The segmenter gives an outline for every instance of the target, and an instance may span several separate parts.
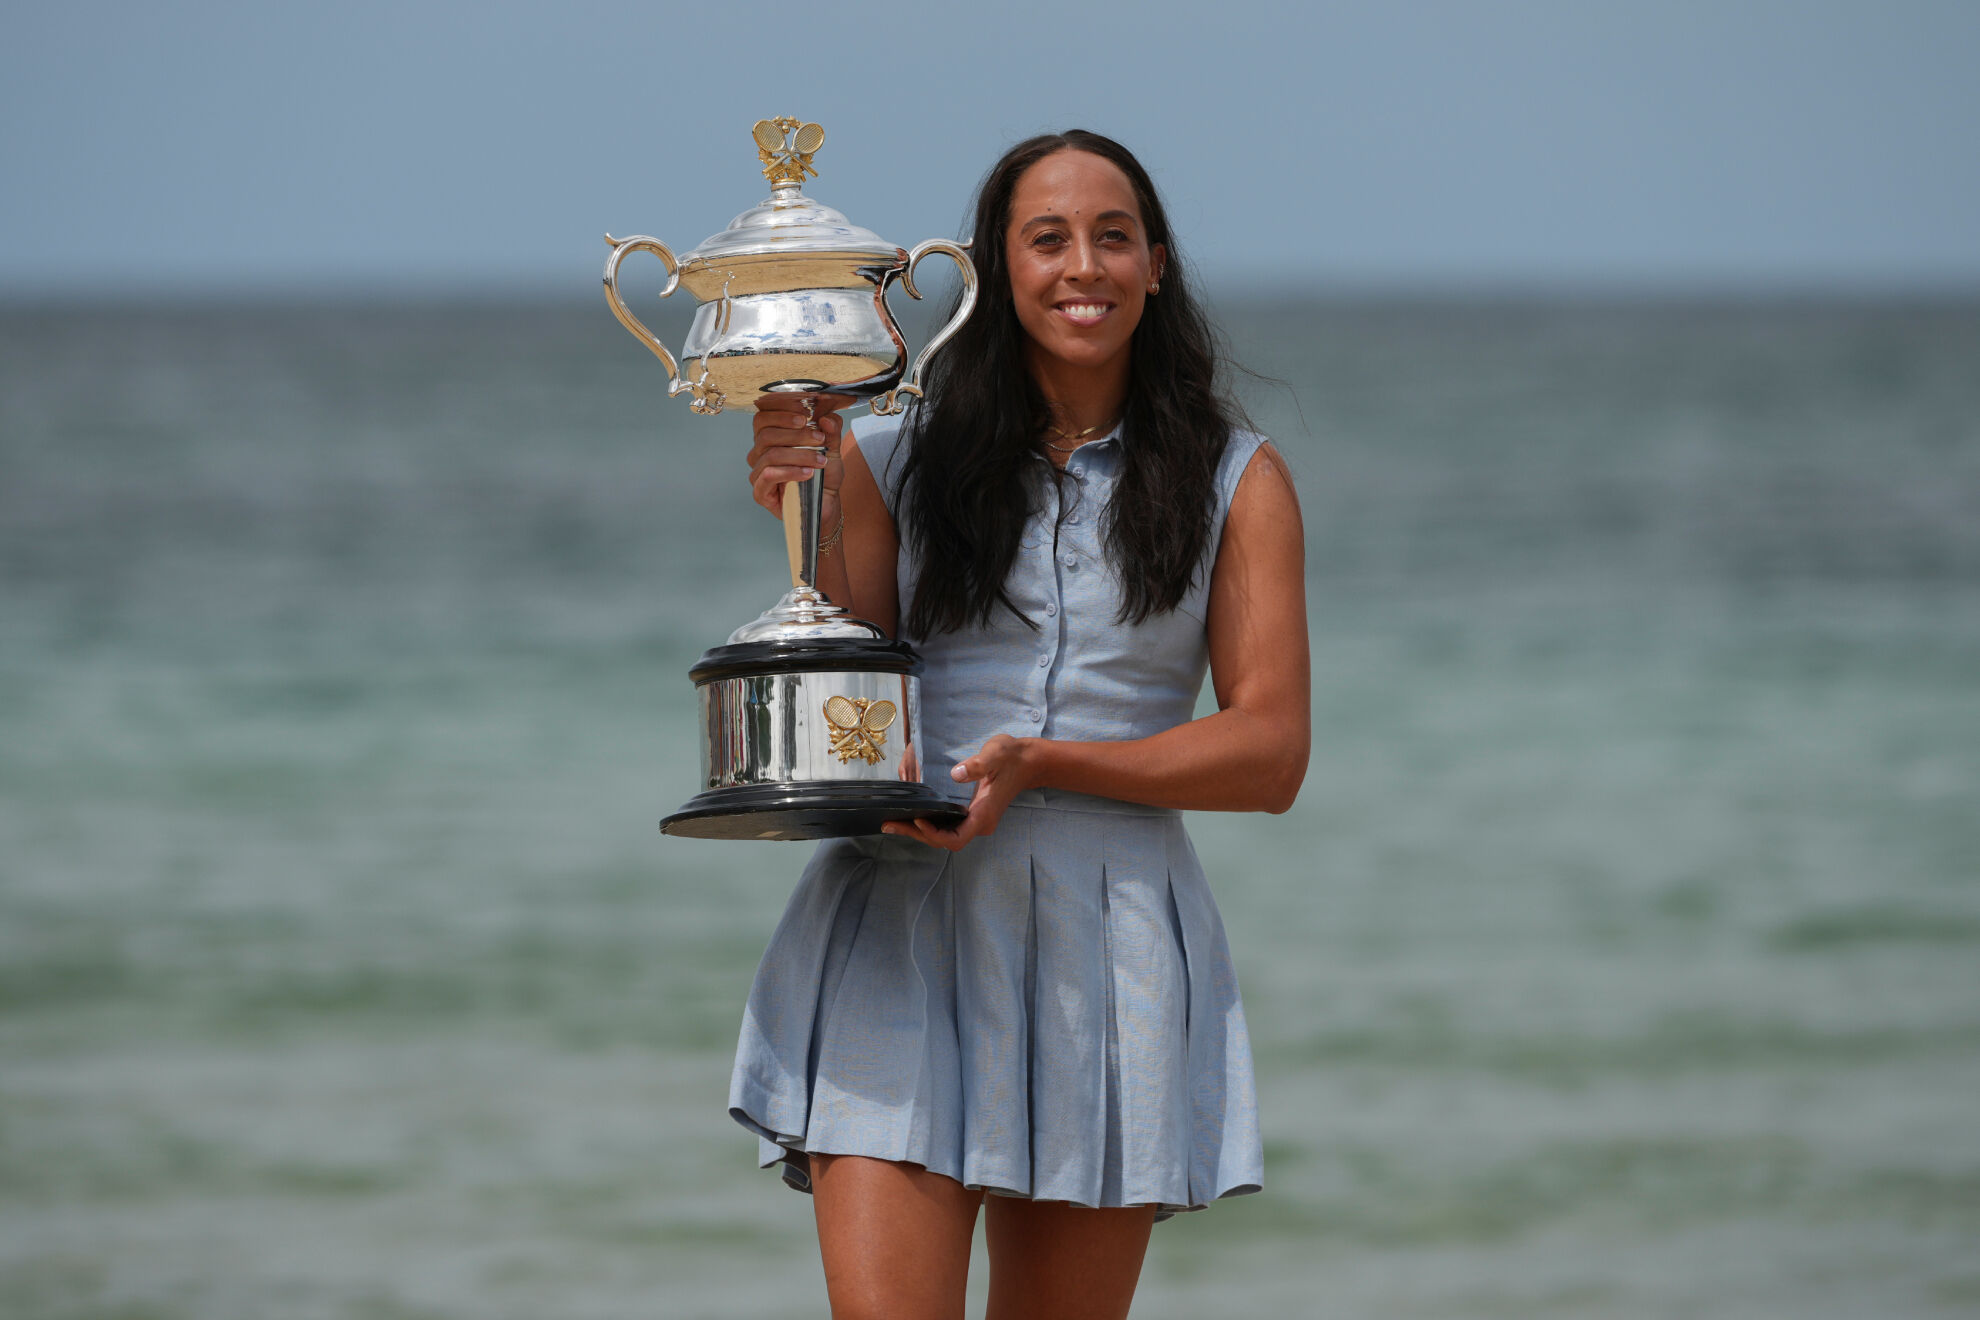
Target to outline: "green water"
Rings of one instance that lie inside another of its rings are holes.
[[[751,969],[803,855],[799,846],[662,840],[653,822],[693,791],[690,660],[776,595],[782,538],[744,493],[742,420],[691,418],[601,307],[12,312],[0,316],[0,1315],[36,1320],[824,1315],[807,1202],[753,1169],[754,1144],[724,1114],[728,1056]],[[1917,1318],[1980,1313],[1980,308],[1441,308],[1374,305],[1224,309],[1239,355],[1292,387],[1249,396],[1298,469],[1309,528],[1316,751],[1300,804],[1283,818],[1193,817],[1243,974],[1268,1132],[1268,1191],[1158,1229],[1136,1316]]]

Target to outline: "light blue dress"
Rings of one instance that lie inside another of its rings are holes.
[[[1086,1206],[1155,1205],[1170,1213],[1261,1187],[1262,1159],[1248,1034],[1221,920],[1178,812],[1048,788],[1020,793],[994,833],[953,854],[894,836],[831,840],[818,847],[769,943],[747,1003],[730,1092],[731,1115],[761,1138],[764,1167],[781,1163],[792,1186],[808,1189],[808,1152],[862,1155],[922,1165],[977,1189]],[[1010,593],[1038,629],[1005,612],[993,626],[913,641],[924,658],[918,750],[927,784],[967,799],[948,771],[994,734],[1105,741],[1144,738],[1189,720],[1207,668],[1206,614],[1210,573],[1233,492],[1263,437],[1240,431],[1231,439],[1217,478],[1212,540],[1197,582],[1180,609],[1131,626],[1117,621],[1121,585],[1102,548],[1102,515],[1121,467],[1119,432],[1075,450],[1066,467],[1077,483],[1052,483],[1023,535]],[[902,448],[895,418],[860,420],[856,440],[896,519]],[[901,601],[912,599],[913,566],[904,548],[899,564]]]

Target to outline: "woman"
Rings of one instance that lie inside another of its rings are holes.
[[[787,481],[824,482],[821,589],[857,614],[915,642],[927,664],[917,751],[924,780],[967,795],[967,816],[951,829],[923,820],[888,825],[886,837],[829,841],[808,866],[756,977],[739,1048],[730,1106],[795,1186],[811,1190],[834,1317],[960,1317],[972,1230],[980,1206],[992,1261],[990,1317],[1125,1317],[1155,1218],[1259,1187],[1262,1171],[1248,1042],[1221,924],[1177,815],[1180,809],[1285,811],[1298,791],[1308,756],[1308,679],[1299,512],[1284,463],[1220,393],[1209,327],[1188,292],[1159,200],[1143,167],[1117,142],[1077,130],[1021,142],[989,173],[979,193],[973,251],[982,290],[975,314],[930,366],[928,394],[902,424],[862,419],[856,439],[833,413],[810,423],[798,408],[758,411],[750,460],[755,498],[775,513]],[[1191,719],[1207,660],[1220,710]]]

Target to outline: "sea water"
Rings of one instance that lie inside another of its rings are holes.
[[[745,492],[746,418],[693,418],[600,306],[15,309],[0,315],[0,1313],[23,1320],[259,1320],[824,1315],[808,1202],[754,1167],[755,1143],[725,1116],[726,1074],[743,995],[805,847],[663,839],[654,823],[696,789],[691,660],[774,599],[784,580],[781,534]],[[1156,1230],[1137,1317],[1925,1317],[1980,1313],[1980,306],[1455,306],[1339,303],[1221,307],[1238,358],[1281,383],[1247,381],[1246,401],[1296,469],[1307,528],[1315,751],[1299,805],[1282,817],[1191,817],[1243,976],[1267,1128],[1268,1190]]]

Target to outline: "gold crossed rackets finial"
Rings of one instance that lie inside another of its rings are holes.
[[[752,130],[765,176],[774,186],[801,185],[807,175],[815,177],[817,172],[811,165],[811,157],[824,142],[824,131],[820,125],[787,117],[757,121]]]
[[[830,750],[837,755],[843,765],[858,756],[870,765],[878,763],[884,756],[885,732],[897,718],[897,707],[890,701],[855,698],[836,695],[827,699],[823,707],[825,718],[831,727]]]

